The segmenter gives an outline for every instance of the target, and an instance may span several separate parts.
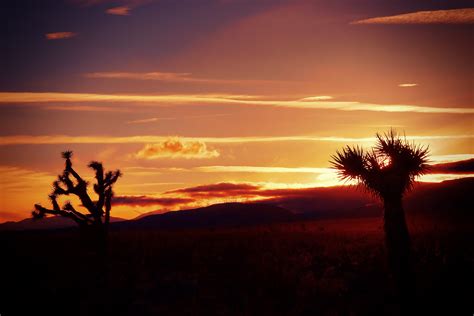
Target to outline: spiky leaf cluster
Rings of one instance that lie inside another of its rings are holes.
[[[388,132],[383,134],[376,134],[376,144],[371,150],[364,150],[358,146],[351,147],[347,146],[332,156],[332,162],[333,168],[337,169],[340,178],[346,181],[355,179],[366,187],[369,191],[383,199],[398,199],[402,197],[404,193],[410,190],[416,178],[417,177],[426,173],[428,169],[428,160],[429,148],[408,142],[405,138],[401,138],[393,129]]]

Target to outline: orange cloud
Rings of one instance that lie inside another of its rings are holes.
[[[48,40],[53,40],[68,39],[77,36],[77,33],[71,32],[56,32],[52,33],[47,33],[45,34],[45,38]]]
[[[154,1],[155,0],[123,0],[119,1],[109,0],[70,0],[70,1],[75,3],[80,6],[94,6],[107,4],[112,3],[116,3],[118,2],[128,7],[136,7],[150,3]]]
[[[397,15],[370,18],[353,22],[350,24],[474,24],[474,8],[465,8],[463,9],[440,10],[432,11],[421,11]]]
[[[220,79],[194,77],[191,73],[158,72],[94,72],[85,74],[85,77],[103,79],[115,79],[138,80],[151,80],[167,82],[196,83],[225,84],[252,84],[250,85],[259,84],[284,83],[297,83],[293,81],[269,80],[254,80],[250,79],[246,80]]]
[[[125,16],[130,15],[131,8],[127,6],[118,6],[120,7],[115,7],[108,9],[105,11],[107,14],[114,15]]]
[[[400,113],[404,112],[423,113],[429,113],[474,114],[474,108],[435,107],[411,105],[403,105],[397,104],[391,105],[367,103],[354,101],[349,101],[293,100],[263,100],[256,96],[226,95],[124,95],[102,94],[38,92],[0,92],[0,104],[10,103],[38,103],[61,102],[122,102],[133,103],[138,102],[142,105],[161,106],[173,104],[178,105],[198,104],[207,105],[211,104],[279,107],[300,109],[304,109],[350,111],[366,111]]]
[[[335,171],[329,168],[300,167],[271,167],[249,166],[205,166],[192,169],[194,170],[204,172],[222,172],[229,173],[227,172],[244,173],[316,173],[320,174],[325,173],[334,173]]]
[[[306,97],[299,100],[300,101],[322,101],[334,99],[333,98],[332,96],[312,96],[310,97]]]
[[[419,85],[415,83],[401,83],[403,84],[399,84],[398,87],[407,88],[411,87],[415,87]]]
[[[219,183],[185,188],[171,191],[165,192],[165,194],[177,194],[197,199],[210,198],[243,197],[255,196],[259,196],[259,193],[262,188],[259,184],[241,183],[225,183]]]
[[[159,205],[169,207],[185,204],[195,202],[195,200],[190,198],[170,198],[166,197],[164,198],[148,196],[140,195],[142,196],[118,196],[114,197],[113,201],[114,205],[142,206]]]
[[[128,121],[125,123],[130,124],[137,124],[148,123],[155,122],[161,119],[157,118],[150,118],[148,119],[144,119]]]
[[[135,154],[135,157],[139,159],[149,159],[172,158],[199,159],[205,159],[218,157],[220,153],[216,150],[212,150],[208,149],[205,143],[201,141],[186,141],[176,138],[172,138],[161,142],[147,145]]]
[[[54,175],[44,172],[39,172],[22,168],[10,166],[0,166],[0,186],[4,192],[22,192],[27,191],[33,188],[40,188],[46,186],[47,188],[54,179]]]
[[[164,142],[171,138],[168,136],[157,136],[143,135],[119,137],[107,136],[78,136],[56,135],[41,135],[37,136],[21,135],[14,135],[12,136],[0,136],[0,145],[25,145],[29,144],[33,145],[60,144],[133,144],[159,143]],[[248,143],[271,142],[288,142],[301,141],[305,142],[312,141],[316,142],[359,143],[370,143],[376,140],[372,137],[359,138],[349,137],[329,137],[307,136],[286,136],[264,137],[250,137],[180,137],[181,142],[199,142],[225,144]],[[406,140],[442,140],[465,139],[473,139],[474,135],[465,134],[463,135],[442,135],[416,136],[407,136]]]

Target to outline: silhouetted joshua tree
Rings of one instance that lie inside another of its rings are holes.
[[[39,204],[35,204],[35,209],[32,213],[33,217],[37,219],[43,218],[47,214],[63,216],[74,220],[81,228],[98,233],[104,236],[107,231],[110,220],[111,202],[113,195],[112,187],[121,175],[120,170],[110,171],[105,173],[101,162],[94,161],[90,162],[88,166],[95,171],[95,176],[97,183],[93,185],[95,193],[98,195],[98,201],[93,201],[87,192],[88,182],[82,179],[77,172],[73,169],[71,159],[72,155],[72,151],[64,151],[61,156],[65,159],[65,168],[63,172],[53,184],[53,191],[49,196],[53,208],[49,209],[44,207]],[[83,213],[76,210],[70,202],[66,202],[61,209],[56,199],[61,195],[76,195],[80,200],[87,213]]]
[[[398,287],[399,294],[403,296],[413,294],[414,288],[414,278],[411,263],[411,245],[402,202],[403,195],[411,189],[416,177],[426,173],[428,168],[428,147],[412,144],[398,135],[393,129],[383,134],[376,134],[377,143],[371,150],[365,151],[360,146],[347,146],[333,156],[331,162],[334,168],[338,170],[340,177],[345,180],[356,180],[372,193],[383,201],[384,209],[384,227],[386,244],[389,265]]]

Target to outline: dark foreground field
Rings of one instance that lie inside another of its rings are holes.
[[[111,232],[109,244],[109,254],[103,261],[81,244],[76,231],[10,232],[0,234],[2,241],[1,315],[33,315],[50,315],[54,314],[67,315],[251,315],[398,315],[399,310],[386,264],[380,218],[326,220],[262,226],[253,228],[164,232],[135,230]],[[471,315],[474,311],[474,244],[469,223],[462,228],[443,222],[412,221],[411,226],[415,251],[417,294],[415,311],[422,315]]]

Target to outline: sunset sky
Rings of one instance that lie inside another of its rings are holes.
[[[67,149],[74,150],[74,166],[91,181],[94,174],[85,165],[91,160],[103,161],[106,169],[120,168],[124,174],[115,187],[117,199],[113,212],[114,217],[132,218],[149,211],[182,209],[223,201],[244,201],[266,197],[271,190],[337,185],[337,178],[329,163],[331,154],[346,144],[373,145],[375,133],[394,128],[411,140],[430,146],[432,163],[457,161],[474,158],[473,45],[474,8],[469,8],[470,1],[286,0],[6,0],[0,6],[2,45],[0,63],[0,222],[28,217],[35,202],[47,206],[51,183],[64,167],[60,152]],[[429,174],[422,181],[440,181],[469,175],[465,174]]]

